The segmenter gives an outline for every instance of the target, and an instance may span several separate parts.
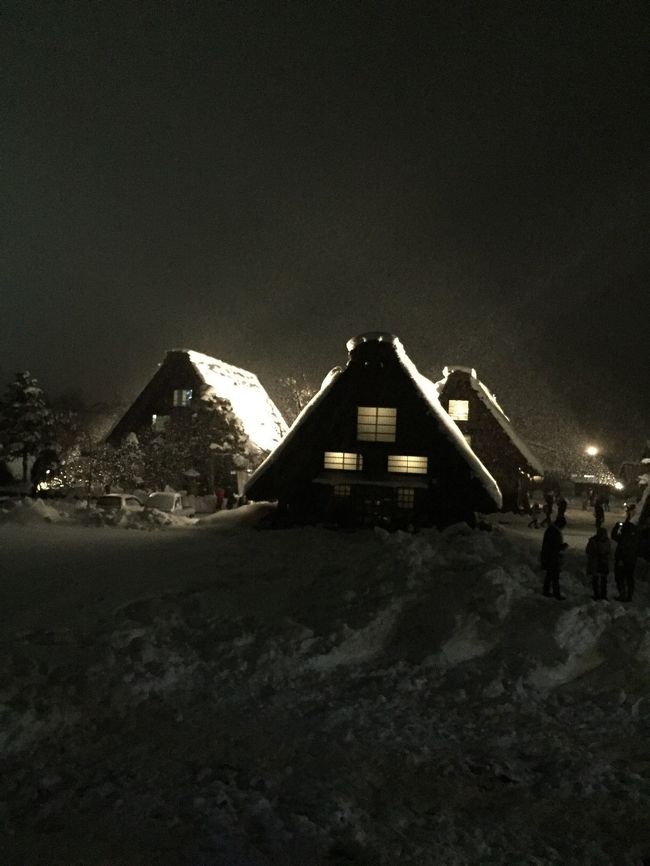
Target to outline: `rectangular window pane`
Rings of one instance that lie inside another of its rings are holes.
[[[152,429],[156,432],[163,432],[167,425],[169,420],[169,416],[153,414],[152,417]]]
[[[397,495],[397,504],[399,508],[410,509],[414,508],[415,490],[411,488],[398,488]]]
[[[338,452],[326,451],[324,454],[324,468],[329,469],[334,469],[355,471],[363,469],[363,458],[360,454],[345,452]]]
[[[451,418],[456,421],[464,421],[468,420],[469,412],[469,404],[467,400],[457,400],[449,399],[448,412]]]
[[[187,406],[190,404],[192,397],[192,389],[175,389],[173,392],[173,407]]]
[[[391,455],[388,458],[388,472],[415,474],[426,474],[428,469],[428,458],[423,456]]]
[[[357,412],[357,438],[362,441],[377,441],[394,442],[396,434],[396,408],[386,407],[369,407],[359,406]]]
[[[351,494],[351,486],[346,484],[334,485],[334,495],[338,497],[349,497]]]

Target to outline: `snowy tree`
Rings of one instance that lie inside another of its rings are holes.
[[[29,479],[30,466],[46,451],[54,452],[53,417],[43,391],[34,377],[26,371],[16,375],[14,381],[10,383],[0,404],[0,445],[3,449],[0,453],[5,460],[20,460],[22,465],[22,480],[26,483]]]
[[[318,389],[309,381],[303,371],[297,374],[280,377],[277,381],[278,389],[276,402],[288,424],[292,423],[312,398]]]
[[[232,471],[255,461],[256,456],[240,422],[234,414],[230,402],[218,397],[207,389],[204,393],[194,400],[189,411],[180,412],[172,416],[164,433],[148,432],[140,437],[143,457],[143,473],[145,486],[160,489],[166,484],[178,487],[183,485],[185,477],[197,473],[205,480],[207,489],[213,490],[216,486],[227,487],[232,485]]]

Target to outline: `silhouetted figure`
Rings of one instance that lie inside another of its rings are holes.
[[[550,526],[553,509],[554,500],[552,493],[545,493],[544,496],[544,503],[543,510],[545,517],[539,526]]]
[[[604,519],[604,509],[600,499],[595,502],[594,508],[594,514],[596,529],[599,529],[603,525]]]
[[[561,529],[565,522],[557,521],[548,526],[543,537],[540,559],[542,567],[546,572],[543,588],[543,594],[548,597],[552,596],[559,600],[565,599],[560,593],[559,578],[562,553],[568,546],[563,540]]]
[[[559,493],[556,499],[557,507],[557,518],[562,518],[566,519],[566,511],[568,506],[568,502],[561,492]]]
[[[541,510],[539,503],[534,502],[531,508],[531,519],[527,527],[539,528],[539,517]]]
[[[635,587],[634,578],[638,549],[638,531],[636,526],[632,521],[634,506],[628,508],[625,522],[617,524],[613,527],[611,537],[617,544],[614,559],[614,574],[620,600],[626,602],[632,601]]]
[[[592,578],[593,594],[594,600],[607,600],[607,586],[611,563],[611,543],[604,527],[599,527],[594,535],[588,541],[586,549],[588,564],[588,573]]]

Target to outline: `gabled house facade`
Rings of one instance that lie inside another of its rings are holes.
[[[364,334],[348,342],[349,359],[346,367],[333,369],[318,392],[295,421],[288,434],[254,474],[246,486],[246,495],[253,500],[278,500],[278,520],[283,523],[330,522],[352,527],[377,525],[391,527],[445,525],[464,520],[473,522],[475,511],[490,512],[498,509],[502,502],[498,487],[439,403],[434,384],[420,374],[395,336],[380,332]]]
[[[474,368],[446,366],[443,371],[443,378],[437,385],[440,402],[477,456],[496,480],[502,493],[504,511],[518,511],[527,506],[527,495],[532,487],[532,479],[536,476],[543,476],[543,468],[539,459],[524,440],[519,436],[494,396],[478,378]]]
[[[162,435],[174,419],[180,420],[196,406],[196,400],[214,398],[229,402],[233,416],[240,422],[252,453],[261,455],[275,448],[288,429],[284,419],[255,374],[199,352],[186,349],[169,351],[152,378],[106,437],[106,442],[116,446],[131,433],[139,434],[151,430]],[[245,471],[238,472],[237,486],[242,488],[247,476]]]

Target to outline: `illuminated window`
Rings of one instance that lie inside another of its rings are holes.
[[[164,432],[167,426],[169,420],[169,416],[165,415],[161,415],[153,414],[151,423],[152,429],[156,432]]]
[[[349,497],[351,494],[351,486],[347,484],[339,484],[334,486],[334,495],[337,497]]]
[[[388,457],[388,472],[415,474],[426,474],[428,467],[428,458],[421,456],[392,455]]]
[[[373,441],[394,442],[396,433],[396,408],[367,407],[359,406],[357,420],[357,438],[362,441]]]
[[[354,453],[325,451],[324,456],[324,468],[329,469],[334,469],[355,471],[363,469],[363,455]]]
[[[448,408],[448,412],[451,418],[455,421],[467,421],[469,416],[469,405],[467,400],[449,400]]]
[[[182,407],[189,406],[191,401],[193,392],[192,389],[176,389],[173,393],[173,407]]]
[[[397,505],[399,508],[410,509],[414,508],[415,490],[411,488],[398,488],[397,493]]]

